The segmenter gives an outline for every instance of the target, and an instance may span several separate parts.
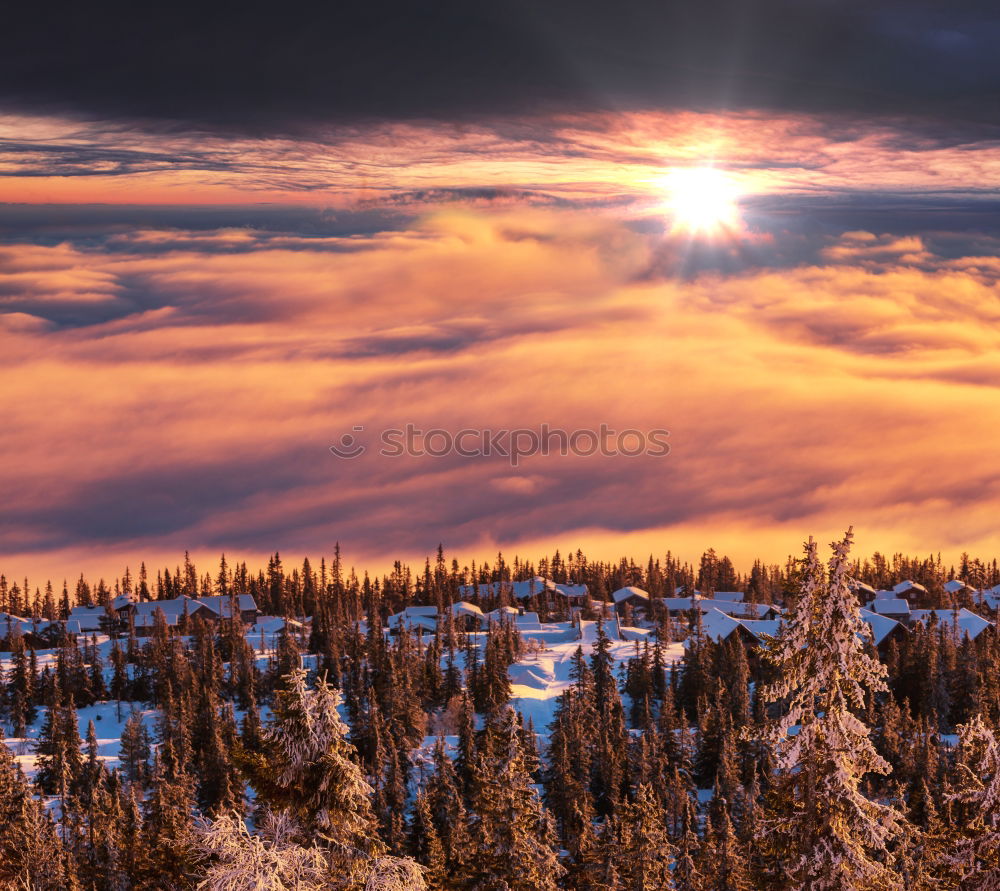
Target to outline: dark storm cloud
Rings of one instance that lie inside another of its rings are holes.
[[[178,168],[206,171],[221,171],[231,169],[233,165],[195,153],[181,154],[143,150],[135,150],[98,145],[54,144],[36,141],[0,140],[0,153],[7,155],[12,163],[9,169],[0,170],[0,176],[36,177],[47,176],[116,176]],[[90,131],[87,136],[93,140],[98,134]]]
[[[692,107],[877,110],[944,114],[955,119],[999,122],[1000,19],[992,2],[859,2],[855,0],[711,0],[677,3],[626,0],[613,4],[591,0],[492,3],[470,0],[417,4],[394,0],[359,4],[139,4],[129,3],[77,4],[58,10],[43,4],[18,3],[5,11],[6,43],[0,59],[0,98],[23,109],[76,111],[108,117],[143,118],[263,132],[337,120],[432,116],[455,117],[559,108]]]
[[[133,239],[115,238],[140,230],[178,231],[186,233],[209,232],[224,229],[245,229],[260,233],[261,237],[280,234],[307,238],[367,235],[389,229],[400,228],[412,215],[392,209],[337,210],[336,214],[322,208],[265,205],[187,206],[68,204],[0,204],[0,243],[55,244],[66,241],[82,247],[99,247],[103,250],[142,251],[140,244]]]
[[[394,191],[362,202],[363,206],[379,207],[429,205],[440,203],[460,202],[475,205],[519,204],[523,206],[566,207],[579,206],[580,202],[576,202],[564,197],[549,194],[544,191],[497,187],[464,187],[460,188],[438,188]],[[602,203],[620,205],[629,203],[630,198],[615,198]]]
[[[202,463],[137,471],[124,469],[112,478],[67,488],[58,502],[42,502],[25,508],[20,517],[7,516],[0,523],[0,538],[26,530],[38,535],[37,547],[48,548],[120,538],[130,539],[166,535],[202,521],[214,512],[232,510],[252,495],[290,487],[302,483],[304,455],[289,453],[281,456],[235,457],[214,463]]]

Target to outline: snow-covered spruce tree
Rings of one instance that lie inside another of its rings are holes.
[[[742,847],[737,837],[730,817],[728,804],[717,783],[706,822],[705,839],[702,848],[702,864],[706,879],[706,887],[712,891],[751,891],[753,885]]]
[[[354,758],[355,752],[347,737],[349,731],[339,714],[340,692],[321,677],[310,690],[304,669],[296,669],[284,678],[275,699],[273,720],[262,732],[262,752],[244,752],[240,762],[254,789],[265,820],[286,820],[280,841],[256,840],[249,842],[256,851],[233,855],[249,873],[268,858],[280,855],[268,847],[290,845],[293,841],[306,848],[318,848],[328,868],[322,889],[420,891],[426,887],[419,867],[410,859],[384,856],[385,847],[378,838],[377,822],[371,807],[371,789]],[[234,823],[229,829],[223,828],[220,840],[234,843],[246,835]],[[207,852],[218,859],[218,850]],[[315,855],[307,850],[307,860]]]
[[[448,873],[444,849],[435,825],[430,803],[425,792],[419,792],[416,797],[409,829],[409,847],[416,860],[424,866],[424,879],[430,891],[439,891],[445,887],[447,881]]]
[[[126,721],[120,737],[120,761],[125,778],[131,783],[143,784],[147,779],[149,772],[149,760],[151,752],[149,735],[142,720],[141,713],[133,711]]]
[[[82,769],[83,761],[76,711],[72,698],[64,699],[62,689],[57,682],[54,686],[52,697],[39,738],[35,747],[37,762],[36,784],[47,794],[62,794],[75,783]]]
[[[468,818],[455,765],[447,752],[443,738],[439,738],[434,747],[434,773],[427,782],[425,789],[436,829],[441,841],[446,859],[447,871],[453,883],[457,884],[465,875],[471,851]]]
[[[33,797],[31,787],[13,758],[0,729],[0,888],[28,888],[34,891],[59,891],[64,885],[63,847],[55,828],[43,804]]]
[[[959,727],[959,752],[957,761],[955,790],[948,797],[953,806],[957,837],[943,855],[943,864],[957,883],[953,887],[981,891],[998,891],[1000,887],[1000,745],[993,730],[986,726],[979,714],[969,722]]]
[[[473,865],[476,874],[471,887],[484,891],[555,891],[557,880],[563,872],[554,849],[555,830],[550,814],[544,809],[526,768],[520,730],[515,711],[509,705],[490,716],[482,750],[478,753],[473,769],[475,779],[472,800],[473,826]]]
[[[706,891],[707,883],[697,864],[701,850],[701,844],[696,830],[698,819],[694,798],[685,795],[685,800],[681,834],[677,840],[675,864],[673,872],[674,887],[679,891]]]
[[[217,819],[200,825],[197,832],[199,852],[209,863],[199,887],[209,891],[282,891],[292,888],[302,891],[319,891],[329,886],[326,881],[329,865],[323,851],[315,846],[307,846],[297,843],[302,830],[287,813],[268,812],[258,833],[251,834],[239,814],[223,815]]]
[[[311,691],[307,685],[305,671],[297,668],[283,680],[283,688],[276,695],[273,721],[263,730],[263,749],[261,753],[243,753],[243,766],[257,794],[257,802],[275,811],[286,811],[301,828],[303,839],[322,839],[334,859],[342,868],[381,853],[376,824],[370,801],[372,790],[353,757],[353,747],[347,738],[349,730],[337,711],[340,693],[322,678]]]
[[[621,869],[628,873],[629,887],[635,891],[662,891],[675,887],[672,876],[672,870],[677,852],[666,831],[663,819],[663,811],[650,786],[641,784],[636,791],[633,801],[625,803],[622,808],[621,825],[622,846],[621,853]]]
[[[855,714],[864,708],[865,691],[886,692],[886,668],[865,648],[868,632],[848,583],[848,557],[853,533],[849,529],[843,540],[834,544],[828,570],[821,565],[814,540],[806,542],[800,596],[768,654],[779,670],[779,679],[762,691],[763,701],[782,705],[782,714],[766,732],[765,738],[776,746],[777,771],[768,815],[762,822],[757,842],[770,860],[772,886],[817,891],[885,891],[902,886],[891,864],[893,846],[907,834],[903,816],[892,807],[866,798],[860,787],[867,773],[889,774],[890,766],[878,755],[869,737],[869,729]]]
[[[142,822],[141,844],[143,852],[137,868],[136,887],[146,889],[169,888],[173,891],[194,886],[193,877],[196,860],[193,835],[192,818],[194,811],[194,782],[190,776],[176,768],[176,760],[167,741],[154,757],[150,794],[144,803],[144,818]]]

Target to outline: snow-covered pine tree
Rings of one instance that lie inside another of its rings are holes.
[[[621,825],[624,844],[620,853],[622,870],[629,875],[629,888],[635,891],[662,891],[675,888],[672,873],[676,851],[667,834],[663,819],[663,809],[649,785],[639,785],[633,800],[622,807]]]
[[[209,891],[285,891],[291,887],[300,891],[320,891],[329,887],[327,880],[329,866],[324,851],[314,846],[299,844],[301,829],[287,812],[278,813],[268,812],[258,833],[252,834],[238,814],[227,814],[199,826],[197,833],[199,853],[208,864],[199,887]]]
[[[286,811],[302,829],[304,839],[322,838],[338,868],[350,871],[353,865],[382,852],[370,799],[372,790],[354,759],[353,747],[347,738],[348,728],[337,711],[340,701],[339,691],[320,678],[311,691],[306,682],[306,671],[297,668],[284,678],[283,689],[276,694],[273,720],[263,731],[263,752],[244,754],[243,765],[260,803],[276,811]]]
[[[706,828],[706,837],[703,846],[703,871],[706,876],[706,887],[711,891],[749,891],[753,887],[748,866],[731,820],[727,802],[721,795],[717,783]]]
[[[421,891],[426,888],[420,867],[411,859],[384,856],[385,847],[377,835],[377,823],[371,805],[372,790],[355,760],[356,752],[347,738],[349,732],[338,711],[341,693],[321,677],[310,690],[304,669],[296,669],[284,678],[275,699],[273,720],[263,731],[262,752],[243,754],[242,766],[257,794],[265,820],[284,820],[281,845],[297,842],[307,849],[317,843],[328,866],[324,889],[351,891]],[[251,875],[255,863],[260,869],[273,852],[268,852],[268,840],[256,839],[233,823],[220,829],[220,842],[235,844],[248,837],[251,851],[226,854],[232,862],[241,864],[242,874]]]
[[[64,878],[63,849],[55,828],[42,803],[33,797],[31,788],[5,743],[0,729],[0,888],[29,888],[33,891],[59,891],[63,886]]]
[[[986,725],[978,713],[971,721],[959,727],[959,750],[954,791],[949,795],[957,827],[956,836],[951,846],[942,854],[957,883],[956,888],[980,891],[998,891],[1000,887],[1000,745],[993,730]]]
[[[514,710],[509,705],[492,716],[486,735],[489,745],[477,757],[474,767],[475,780],[472,800],[475,880],[472,887],[485,891],[495,889],[509,891],[555,891],[557,880],[564,870],[558,862],[554,848],[555,831],[551,817],[543,807],[526,767],[519,724]]]
[[[137,869],[140,878],[137,887],[179,889],[193,887],[191,879],[196,861],[193,839],[194,783],[190,776],[174,768],[175,760],[168,741],[156,754],[153,765],[150,794],[144,803],[144,815],[141,838],[142,851]]]
[[[466,872],[471,852],[468,818],[455,766],[446,749],[444,738],[438,738],[434,750],[435,771],[428,781],[425,789],[433,819],[444,850],[448,874],[454,882],[460,880]]]
[[[126,779],[131,783],[143,784],[149,775],[150,740],[140,712],[132,711],[126,721],[120,737],[120,762]]]
[[[549,739],[547,766],[543,772],[545,787],[545,802],[552,812],[564,843],[573,855],[580,835],[588,830],[593,818],[593,799],[590,791],[591,771],[591,734],[596,719],[588,702],[572,687],[558,697],[558,701]]]
[[[428,797],[424,792],[419,792],[416,798],[409,830],[409,848],[416,860],[424,866],[425,873],[424,877],[429,891],[441,891],[446,885],[448,873],[444,850],[435,825]]]
[[[706,887],[705,877],[698,868],[697,862],[700,858],[701,844],[697,832],[698,818],[694,798],[686,795],[682,820],[682,830],[677,844],[675,865],[673,872],[674,887],[679,891],[705,891]]]
[[[771,812],[763,822],[756,842],[778,863],[773,879],[775,886],[816,891],[884,891],[901,887],[898,873],[890,866],[893,845],[906,834],[904,819],[893,807],[868,799],[860,789],[866,773],[889,774],[890,766],[878,755],[869,736],[869,728],[854,714],[864,709],[866,689],[875,693],[887,691],[885,667],[866,648],[867,630],[848,582],[848,561],[853,531],[849,530],[842,541],[834,543],[828,570],[821,565],[814,540],[806,542],[800,596],[768,655],[779,670],[779,678],[762,692],[763,701],[782,704],[782,716],[774,721],[764,737],[776,745],[778,772],[771,798]]]
[[[75,783],[82,769],[83,762],[76,710],[71,697],[66,701],[57,682],[53,688],[52,698],[35,748],[37,759],[36,783],[46,794],[61,794],[61,790],[67,790]]]

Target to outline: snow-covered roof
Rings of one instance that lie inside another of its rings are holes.
[[[765,637],[776,637],[779,633],[783,620],[779,618],[770,620],[756,619],[744,619],[740,621],[740,624],[752,633],[757,638],[761,640]]]
[[[407,617],[424,616],[436,617],[437,613],[437,607],[432,605],[425,606],[411,606],[404,608],[401,612],[395,615]]]
[[[304,626],[300,622],[282,617],[276,616],[258,616],[256,621],[248,633],[248,635],[264,633],[267,634],[274,634],[279,633],[287,627],[291,631],[295,631],[300,629]]]
[[[712,599],[717,600],[735,602],[739,602],[744,600],[744,592],[736,591],[715,591]]]
[[[722,600],[707,598],[691,598],[676,597],[672,598],[663,598],[662,602],[668,611],[687,611],[697,606],[704,614],[714,609],[733,616],[760,619],[773,610],[780,613],[780,608],[767,604],[751,604],[738,601]]]
[[[873,612],[883,615],[900,615],[907,616],[910,612],[910,607],[907,600],[898,598],[885,598],[874,600],[867,608]]]
[[[927,590],[924,586],[911,580],[905,580],[894,586],[893,591],[897,596],[904,594],[910,591],[917,591],[926,594]]]
[[[78,622],[80,628],[84,631],[97,631],[101,630],[103,623],[106,619],[106,613],[103,607],[77,606],[71,609],[68,616],[69,620]]]
[[[563,596],[571,599],[585,597],[588,593],[588,587],[584,584],[565,584],[561,583],[554,586],[555,592]]]
[[[620,603],[631,598],[635,598],[647,601],[649,600],[649,593],[635,586],[627,586],[617,590],[612,594],[612,598],[615,603]]]
[[[992,590],[987,590],[983,591],[979,591],[975,593],[975,599],[980,605],[984,605],[992,610],[996,610],[1000,604],[1000,595],[992,593]]]
[[[181,597],[166,600],[148,601],[133,604],[133,613],[135,627],[150,627],[154,625],[157,610],[163,611],[167,626],[177,625],[186,611],[189,616],[193,616],[200,610],[204,611],[208,609],[204,604],[197,600],[182,595]]]
[[[224,595],[203,596],[197,599],[219,617],[230,618],[231,598]],[[258,610],[253,595],[242,594],[237,596],[238,604],[238,609],[240,613]]]
[[[701,624],[703,636],[716,641],[724,640],[741,626],[740,621],[714,608],[703,614]]]
[[[902,627],[900,623],[894,619],[888,617],[866,609],[862,609],[859,611],[863,621],[868,624],[872,634],[872,638],[875,645],[879,646],[897,626]]]
[[[555,590],[559,587],[568,588],[573,586],[556,586],[552,581],[536,575],[533,579],[512,582],[508,581],[486,583],[478,585],[467,585],[459,587],[459,592],[462,598],[477,597],[484,598],[496,596],[503,590],[516,599],[526,599],[534,595],[540,594],[547,590]]]
[[[779,618],[770,620],[737,618],[713,607],[702,616],[702,630],[704,635],[712,640],[719,641],[727,638],[735,631],[742,628],[758,640],[763,640],[765,636],[773,637],[779,633],[783,620]]]
[[[779,614],[782,612],[781,608],[770,604],[758,604],[738,602],[700,600],[699,605],[711,603],[716,608],[731,615],[756,620],[762,620],[772,611]]]
[[[425,628],[436,629],[437,621],[437,606],[411,606],[405,608],[400,612],[389,616],[387,622],[388,628],[404,627],[408,625],[417,626]]]
[[[870,585],[861,581],[855,580],[850,584],[851,589],[856,593],[859,593],[867,595],[871,598],[876,597],[876,589]]]
[[[53,632],[60,634],[64,631],[76,634],[82,633],[79,622],[75,621],[47,620],[42,619],[36,620],[30,618],[21,620],[21,633],[31,633],[42,634]],[[0,625],[0,633],[6,633],[6,622]]]
[[[26,628],[30,629],[32,622],[31,620],[8,613],[0,612],[0,636],[6,636],[8,625],[12,630],[15,625],[23,630]]]
[[[137,602],[137,598],[130,592],[125,592],[127,593],[116,596],[112,601],[112,608],[116,611]]]
[[[487,621],[500,622],[505,620],[510,621],[520,615],[520,611],[516,607],[508,606],[490,611],[484,615]]]
[[[59,620],[50,620],[27,618],[21,617],[7,613],[0,613],[0,637],[6,637],[8,632],[18,628],[22,634],[35,633],[42,634],[53,630],[59,633],[65,630],[74,633],[83,633],[78,621],[63,622]]]
[[[400,613],[392,615],[387,619],[387,624],[390,629],[406,628],[407,627],[420,628],[433,631],[437,629],[437,616],[436,609],[432,607],[430,614],[409,612],[415,608],[409,608]]]
[[[780,618],[766,620],[760,619],[739,619],[713,608],[702,617],[703,634],[717,641],[726,638],[740,626],[759,640],[778,635],[785,620]],[[903,627],[895,620],[861,608],[860,616],[871,630],[873,640],[876,646],[880,645],[896,626]]]
[[[973,590],[971,586],[959,580],[950,580],[943,585],[944,589],[947,593],[954,594],[964,590]]]
[[[458,601],[451,605],[450,611],[453,616],[472,616],[480,620],[484,618],[483,610],[476,605],[465,601]]]
[[[959,633],[975,640],[981,632],[993,626],[988,620],[962,607],[958,610],[946,609],[927,609],[911,610],[910,615],[913,621],[928,622],[932,613],[934,614],[939,624],[954,628],[956,619]]]

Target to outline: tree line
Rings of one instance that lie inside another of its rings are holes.
[[[442,557],[413,577],[402,566],[376,582],[344,572],[338,561],[285,575],[277,558],[257,577],[224,567],[211,582],[213,593],[264,579],[282,613],[314,617],[307,634],[285,629],[261,660],[237,620],[172,629],[159,619],[148,639],[127,635],[105,647],[69,636],[46,663],[14,633],[0,686],[0,716],[15,739],[41,717],[33,783],[17,767],[18,744],[0,746],[0,887],[92,889],[155,888],[475,889],[485,891],[681,889],[687,891],[1000,887],[1000,678],[1000,640],[992,633],[970,640],[934,620],[878,652],[868,640],[849,581],[880,564],[851,562],[849,534],[824,563],[811,540],[798,560],[757,572],[761,599],[780,598],[790,610],[781,634],[762,648],[705,638],[696,617],[682,656],[655,635],[619,667],[602,626],[591,652],[578,649],[549,727],[534,727],[511,708],[508,668],[532,647],[510,622],[498,622],[478,636],[448,619],[432,633],[382,634],[386,612],[414,602],[450,603],[470,576]],[[749,588],[755,574],[729,579],[725,561],[708,553],[697,570],[669,563],[590,565],[582,557],[476,568],[476,580],[546,576],[609,587],[625,581],[672,593],[674,583],[712,589]],[[120,767],[106,768],[94,722],[80,738],[78,708],[111,701],[122,717]],[[900,561],[879,586],[899,575],[933,586],[946,574],[938,561]]]

